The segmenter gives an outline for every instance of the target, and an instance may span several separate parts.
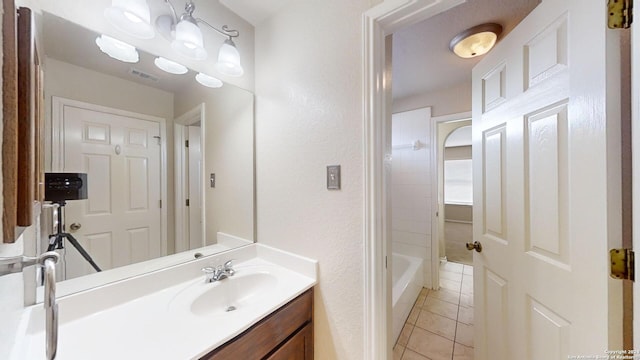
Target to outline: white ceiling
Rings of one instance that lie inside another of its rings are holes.
[[[160,89],[170,92],[176,92],[184,87],[195,84],[195,72],[191,71],[183,75],[175,75],[167,73],[157,68],[153,63],[155,57],[139,49],[140,61],[134,64],[125,63],[111,58],[100,51],[95,41],[97,33],[53,15],[44,12],[43,19],[44,50],[46,56],[55,59],[106,74]],[[153,81],[129,74],[132,68],[156,77],[159,81]]]
[[[482,57],[470,59],[462,59],[453,54],[449,49],[449,42],[456,35],[464,30],[476,25],[489,22],[497,23],[503,26],[503,32],[502,37],[508,33],[534,8],[539,4],[540,0],[467,0],[466,2],[446,12],[401,30],[393,34],[393,99],[399,99],[409,97],[470,82],[472,68]]]
[[[264,20],[272,16],[286,4],[289,0],[220,0],[220,3],[243,18],[251,24],[255,26]]]

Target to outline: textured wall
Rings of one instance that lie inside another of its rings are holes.
[[[315,294],[315,358],[324,360],[339,359],[362,359],[364,350],[363,317],[364,294],[363,213],[363,124],[362,101],[362,13],[373,5],[372,0],[307,0],[291,2],[275,16],[256,27],[256,102],[258,241],[319,260],[319,282]],[[326,165],[342,164],[342,190],[329,192],[326,188]]]

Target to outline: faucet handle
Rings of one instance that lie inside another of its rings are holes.
[[[230,276],[234,275],[235,271],[233,268],[233,263],[234,259],[230,260],[228,260],[228,261],[224,263],[224,271]]]
[[[205,282],[210,283],[208,282],[212,282],[214,278],[216,273],[216,269],[213,267],[209,267],[211,266],[207,267],[203,267],[201,270],[205,273],[206,279],[205,277]]]

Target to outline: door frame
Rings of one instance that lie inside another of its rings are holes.
[[[389,202],[387,188],[389,180],[391,139],[387,125],[390,112],[388,101],[391,96],[391,88],[388,80],[386,55],[388,50],[385,41],[386,36],[402,28],[434,16],[464,2],[464,0],[387,0],[365,12],[363,16],[363,82],[364,170],[365,185],[364,203],[364,338],[365,359],[375,359],[384,360],[391,357],[392,346],[389,334],[390,321],[387,316],[391,308],[390,293],[387,289],[389,281],[386,263],[390,241],[387,235],[391,225],[387,207]]]
[[[631,92],[631,111],[632,133],[632,206],[633,248],[636,253],[640,250],[640,42],[640,28],[636,22],[631,27]],[[635,350],[640,348],[640,310],[633,314],[633,341]],[[640,309],[640,286],[636,282],[633,286],[633,309]],[[636,261],[635,268],[635,273],[640,275],[640,261]]]
[[[159,117],[103,106],[56,96],[52,96],[51,137],[51,171],[61,171],[63,166],[61,154],[63,153],[63,141],[62,122],[65,106],[69,106],[87,110],[122,116],[130,117],[159,123],[160,129],[160,146],[161,150],[160,165],[161,176],[160,183],[161,200],[163,205],[160,210],[161,216],[161,250],[162,256],[168,255],[167,242],[167,229],[168,225],[167,204],[167,168],[166,119]]]
[[[174,158],[175,210],[175,252],[190,250],[189,245],[189,209],[186,205],[187,194],[185,192],[187,184],[186,177],[186,149],[184,145],[186,135],[185,128],[200,121],[201,133],[201,142],[204,137],[205,129],[205,104],[201,103],[174,120]],[[205,233],[204,216],[205,207],[203,206],[202,212],[203,222],[203,242],[202,246],[205,245],[204,237]],[[203,157],[201,173],[204,176],[204,146],[200,145]],[[201,188],[201,195],[204,205],[204,188]],[[204,185],[204,178],[200,181]]]

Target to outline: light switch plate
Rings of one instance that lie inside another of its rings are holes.
[[[339,190],[341,187],[341,166],[339,165],[330,165],[332,166],[327,166],[327,189],[332,190]]]

